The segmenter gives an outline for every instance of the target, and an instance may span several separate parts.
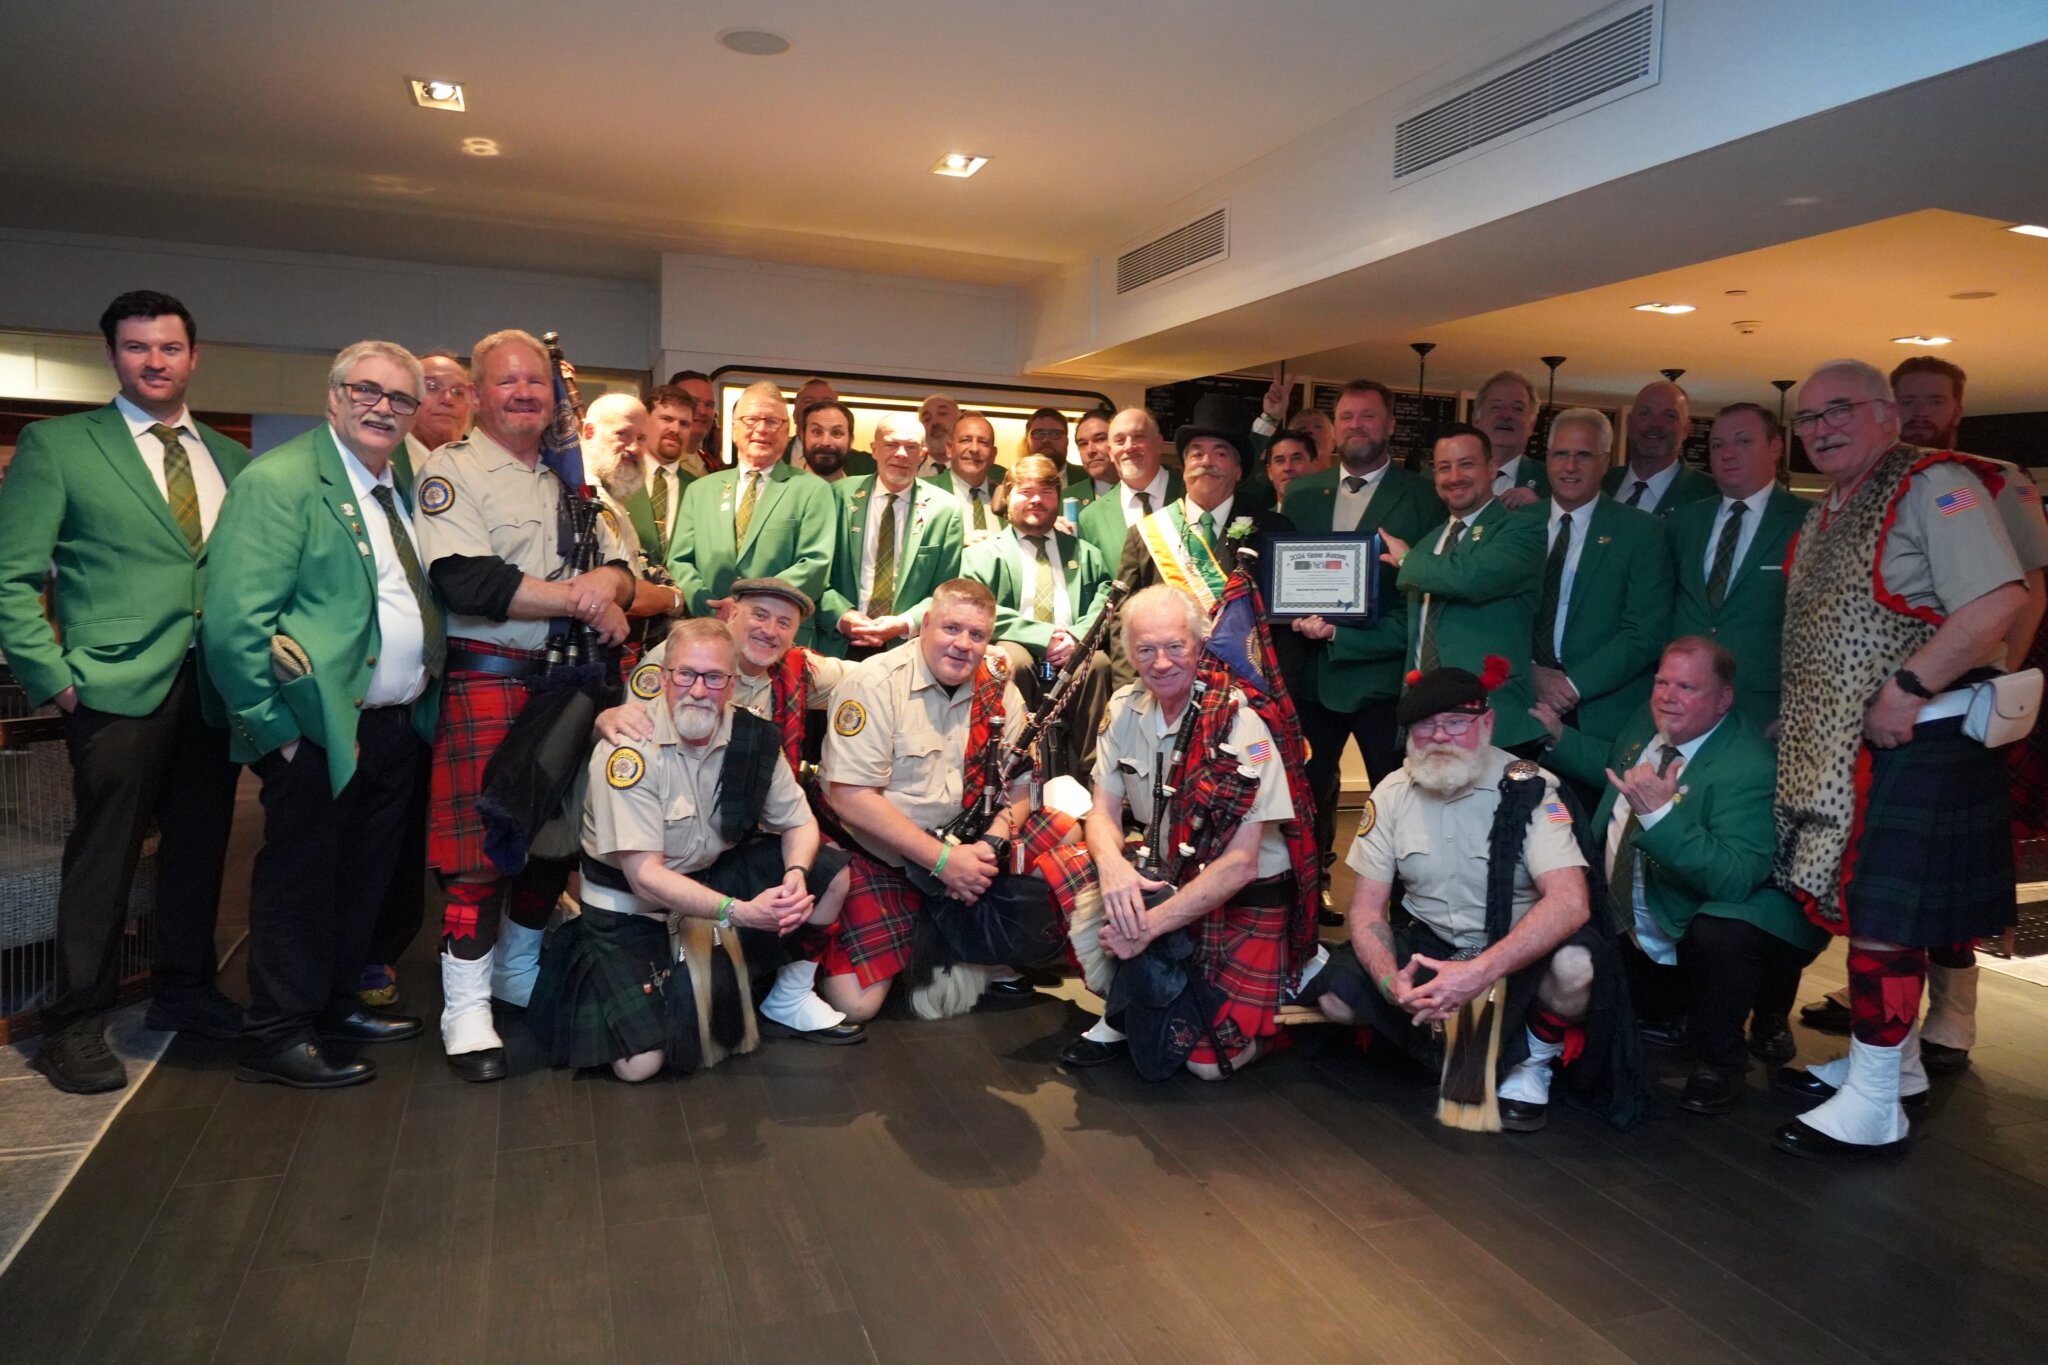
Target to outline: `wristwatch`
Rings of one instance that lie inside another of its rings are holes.
[[[1927,700],[1934,699],[1935,693],[1929,690],[1916,674],[1910,670],[1902,667],[1893,673],[1893,678],[1901,689],[1910,695]]]

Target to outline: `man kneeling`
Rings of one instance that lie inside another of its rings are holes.
[[[1490,744],[1494,721],[1480,677],[1448,666],[1416,678],[1399,703],[1396,722],[1407,730],[1405,765],[1373,788],[1347,861],[1359,878],[1349,911],[1352,951],[1336,953],[1321,980],[1320,1006],[1333,1020],[1370,1026],[1378,1037],[1424,1066],[1440,1066],[1433,1029],[1502,982],[1499,1126],[1512,1131],[1537,1131],[1546,1121],[1552,1065],[1563,1053],[1567,1030],[1586,1012],[1593,976],[1586,868],[1553,775]],[[1402,880],[1409,921],[1390,928],[1386,909],[1395,875]]]
[[[741,942],[755,934],[771,939],[835,920],[843,894],[844,853],[821,847],[819,827],[789,765],[775,724],[729,706],[737,664],[728,627],[714,619],[693,619],[674,624],[667,638],[661,692],[647,703],[653,724],[652,741],[599,742],[590,759],[583,834],[582,912],[547,936],[529,1015],[534,1032],[553,1064],[581,1067],[609,1064],[621,1079],[641,1082],[668,1064],[684,1072],[757,1044]],[[829,1027],[843,1021],[814,997],[803,1014]],[[782,970],[808,981],[812,963],[799,959]]]

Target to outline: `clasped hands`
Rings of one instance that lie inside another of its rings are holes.
[[[1145,894],[1167,889],[1168,883],[1144,877],[1122,856],[1114,856],[1097,862],[1105,920],[1099,935],[1101,945],[1121,960],[1129,960],[1141,954],[1158,933],[1151,925],[1152,914],[1145,904]]]
[[[882,647],[910,633],[910,624],[907,617],[900,615],[888,615],[873,617],[859,611],[847,611],[839,617],[835,629],[858,647],[867,648]]]
[[[771,931],[779,935],[787,935],[805,923],[815,907],[815,898],[809,893],[805,874],[799,869],[789,869],[779,882],[750,899],[736,903],[732,908],[732,923],[748,928]]]

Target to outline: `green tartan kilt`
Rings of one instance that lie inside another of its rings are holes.
[[[666,999],[676,964],[667,925],[659,919],[584,906],[581,914],[564,920],[547,933],[526,1019],[549,1064],[559,1067],[605,1066],[622,1058],[669,1047],[669,1027]]]

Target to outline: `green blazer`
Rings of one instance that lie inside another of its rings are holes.
[[[1710,637],[1734,654],[1737,664],[1737,705],[1754,726],[1765,728],[1778,718],[1785,588],[1784,562],[1791,540],[1802,524],[1810,504],[1788,490],[1774,485],[1766,492],[1756,531],[1747,552],[1732,571],[1720,610],[1709,607],[1706,592],[1708,546],[1721,498],[1702,499],[1677,510],[1669,521],[1669,546],[1673,561],[1674,606],[1671,630],[1674,637],[1693,633]]]
[[[1337,626],[1335,637],[1310,655],[1308,681],[1322,705],[1330,711],[1349,714],[1370,701],[1383,701],[1399,696],[1408,642],[1408,600],[1393,582],[1395,571],[1382,564],[1382,613],[1373,627]],[[1362,532],[1387,531],[1411,545],[1423,538],[1431,527],[1445,524],[1448,516],[1429,479],[1396,466],[1389,467],[1356,529]],[[1281,510],[1301,536],[1326,535],[1332,530],[1335,497],[1342,477],[1341,465],[1298,477],[1291,482]]]
[[[692,481],[682,492],[668,558],[669,573],[692,615],[707,615],[709,601],[727,597],[733,581],[778,575],[818,601],[823,597],[832,568],[836,511],[832,484],[780,461],[769,468],[767,481],[758,495],[743,544],[735,545],[734,526],[738,469],[721,470]],[[799,626],[795,643],[810,644],[816,617]]]
[[[961,576],[963,534],[955,495],[923,479],[912,483],[912,512],[897,566],[895,600],[899,613],[909,617],[913,631],[920,626],[932,591],[943,582]],[[835,549],[830,581],[818,601],[816,650],[834,657],[846,657],[850,643],[835,627],[844,613],[860,609],[859,582],[870,496],[879,476],[853,476],[830,486],[836,496]]]
[[[676,533],[681,526],[682,494],[697,477],[679,467],[668,471],[679,483],[676,517],[670,528],[670,544],[659,545],[649,488],[645,481],[642,488],[626,501],[625,508],[643,550],[652,564],[664,565],[673,549]],[[650,461],[646,476],[651,480],[653,469]]]
[[[1021,567],[1022,550],[1014,527],[964,550],[959,575],[986,585],[998,601],[993,639],[1016,641],[1042,659],[1056,627],[1028,616],[1028,589]],[[1075,621],[1068,631],[1079,640],[1092,628],[1107,596],[1110,574],[1094,546],[1073,536],[1055,531],[1055,550],[1064,567],[1064,581]]]
[[[1773,814],[1776,750],[1738,710],[1731,710],[1681,770],[1679,790],[1672,809],[1652,827],[1638,829],[1634,843],[1644,857],[1645,902],[1662,932],[1679,939],[1697,913],[1744,920],[1796,946],[1818,951],[1827,938],[1770,879],[1775,840]],[[1586,834],[1602,857],[1618,794],[1605,778],[1607,768],[1619,774],[1638,763],[1655,738],[1656,724],[1647,705],[1639,707],[1612,741],[1567,729],[1545,758],[1554,769],[1604,791]]]
[[[145,716],[161,704],[199,631],[209,556],[205,548],[195,557],[115,405],[33,423],[22,430],[13,462],[0,486],[0,651],[35,706],[71,686],[91,709],[124,716]],[[224,483],[231,487],[250,461],[247,449],[201,423],[199,433]],[[38,598],[53,561],[56,575],[50,604],[55,634]],[[210,719],[218,719],[218,702],[201,668],[202,701]]]
[[[1681,463],[1671,484],[1652,512],[1656,516],[1669,517],[1680,508],[1702,500],[1718,497],[1718,488],[1711,476]],[[1634,481],[1625,462],[1605,474],[1602,483],[1603,491],[1620,502],[1623,497],[1621,490],[1627,482]]]
[[[1062,490],[1062,499],[1071,498],[1076,500],[1084,509],[1096,500],[1093,478],[1084,471],[1078,477],[1068,482]]]
[[[366,523],[383,512],[359,501],[330,431],[324,424],[266,453],[231,489],[207,551],[211,563],[202,636],[208,670],[227,707],[231,757],[246,764],[296,739],[309,740],[326,752],[331,790],[338,795],[356,771],[355,743],[360,708],[381,644],[377,605],[377,568]],[[280,685],[272,673],[270,642],[279,633],[300,644],[313,665],[310,674]],[[412,709],[413,729],[429,744],[434,738],[441,680],[432,678]],[[394,480],[409,511],[414,506],[411,473],[394,463]]]
[[[1083,509],[1077,529],[1080,537],[1095,547],[1107,565],[1117,565],[1121,560],[1127,533],[1132,524],[1124,520],[1120,497],[1113,495],[1091,500]],[[1177,472],[1169,470],[1164,505],[1184,496],[1185,491],[1182,479]]]
[[[1409,639],[1405,657],[1411,668],[1417,663],[1424,593],[1431,595],[1438,618],[1436,637],[1441,663],[1481,673],[1486,654],[1498,655],[1510,663],[1510,677],[1491,695],[1495,745],[1509,748],[1545,734],[1542,725],[1527,713],[1533,702],[1530,649],[1536,603],[1546,550],[1543,518],[1507,511],[1496,498],[1485,506],[1457,545],[1439,556],[1431,552],[1448,521],[1430,529],[1413,544],[1399,571],[1398,587],[1409,596]]]
[[[985,486],[989,494],[989,517],[991,530],[1000,531],[1007,523],[1007,518],[996,513],[993,504],[993,494],[1007,475],[1007,470],[1001,466],[992,464],[987,476]],[[923,481],[946,493],[958,505],[957,493],[950,470],[942,470]],[[967,528],[963,511],[962,529],[964,535]]]
[[[1567,677],[1580,693],[1580,702],[1568,719],[1572,726],[1605,740],[1616,734],[1631,714],[1648,701],[1656,664],[1670,633],[1672,586],[1666,530],[1663,520],[1600,496],[1574,514],[1574,536],[1585,537],[1565,614],[1561,660]],[[1547,544],[1549,500],[1528,509],[1544,523]]]

